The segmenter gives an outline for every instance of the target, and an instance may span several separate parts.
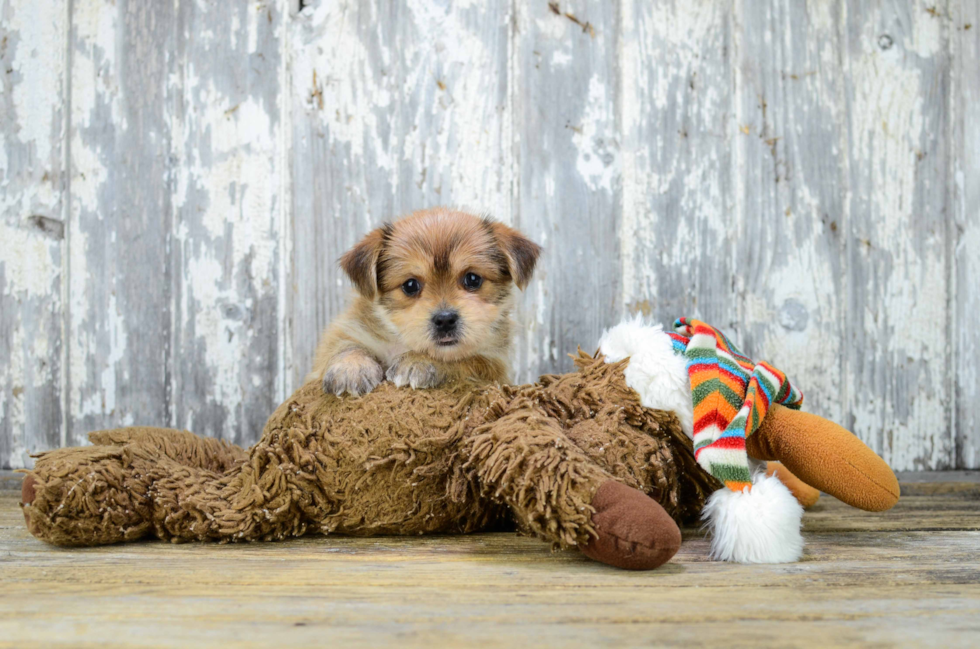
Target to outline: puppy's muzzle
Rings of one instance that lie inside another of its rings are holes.
[[[448,309],[444,309],[433,314],[431,318],[431,324],[434,340],[441,345],[449,345],[457,343],[460,317],[457,311]]]

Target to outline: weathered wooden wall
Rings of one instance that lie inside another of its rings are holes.
[[[86,430],[137,422],[177,426],[247,444],[257,437],[266,416],[306,373],[318,332],[344,305],[346,286],[334,260],[369,228],[412,209],[450,203],[487,211],[523,229],[547,248],[536,279],[520,300],[514,366],[518,380],[570,367],[564,353],[595,344],[601,329],[634,312],[667,322],[677,315],[694,314],[728,328],[752,355],[762,353],[804,385],[810,409],[845,422],[898,469],[980,468],[980,326],[980,10],[974,0],[780,0],[438,1],[0,0],[0,466],[24,466],[31,451],[83,442]]]

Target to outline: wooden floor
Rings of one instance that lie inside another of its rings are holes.
[[[784,565],[746,566],[705,561],[707,542],[692,530],[677,557],[657,571],[636,574],[607,568],[572,552],[553,554],[541,543],[505,533],[463,537],[362,539],[318,538],[285,543],[230,546],[146,543],[82,550],[64,550],[47,546],[27,535],[14,492],[0,494],[0,646],[339,646],[396,643],[403,646],[553,646],[561,642],[576,646],[695,645],[802,647],[840,645],[980,647],[980,486],[974,474],[940,481],[903,483],[903,501],[889,513],[871,514],[855,511],[826,496],[805,518],[806,556],[801,563]]]

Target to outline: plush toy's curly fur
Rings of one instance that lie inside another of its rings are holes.
[[[593,502],[599,487],[612,480],[652,495],[675,520],[695,518],[719,483],[696,465],[689,443],[674,414],[644,407],[624,378],[625,361],[610,364],[579,352],[577,373],[542,377],[538,383],[524,386],[460,385],[418,392],[385,384],[362,398],[342,398],[323,394],[318,384],[308,384],[284,402],[268,420],[261,440],[247,451],[220,441],[200,438],[188,432],[149,428],[130,428],[92,433],[93,447],[61,449],[41,454],[25,481],[24,513],[31,533],[57,545],[98,545],[154,536],[174,541],[274,540],[314,533],[340,533],[353,535],[455,533],[515,526],[560,547],[584,546],[596,537]]]

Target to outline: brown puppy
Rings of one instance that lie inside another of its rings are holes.
[[[358,292],[351,307],[327,328],[318,346],[313,371],[306,380],[321,380],[325,393],[360,395],[372,391],[385,377],[401,387],[429,388],[451,379],[507,380],[510,343],[511,288],[516,284],[522,290],[528,283],[541,248],[508,226],[445,207],[419,211],[373,231],[340,259],[341,266]]]

